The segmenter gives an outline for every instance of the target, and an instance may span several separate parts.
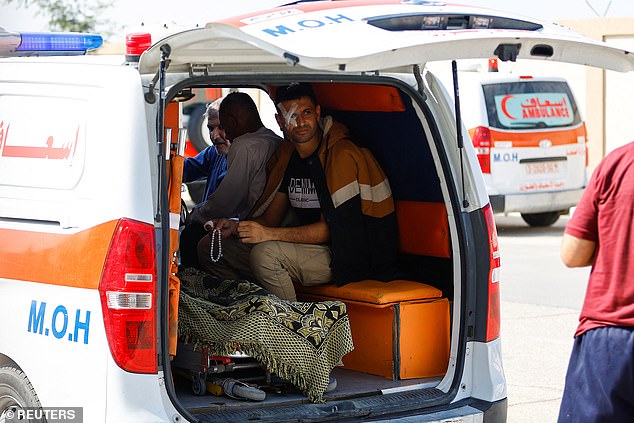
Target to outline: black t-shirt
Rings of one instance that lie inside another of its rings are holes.
[[[301,159],[295,150],[291,157],[285,172],[279,191],[287,194],[290,204],[293,208],[298,219],[301,225],[305,225],[318,222],[321,216],[321,208],[314,182],[311,176],[310,170],[307,163],[309,159],[318,160],[315,155],[305,159]]]

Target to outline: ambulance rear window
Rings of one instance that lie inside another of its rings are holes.
[[[578,110],[568,84],[563,81],[524,81],[489,84],[483,85],[484,95],[490,127],[502,129],[525,129],[558,128],[577,125],[580,121]]]

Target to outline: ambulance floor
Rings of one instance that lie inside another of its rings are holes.
[[[182,406],[186,408],[193,414],[209,412],[215,409],[228,409],[234,407],[256,407],[264,402],[268,406],[276,403],[287,405],[298,404],[307,402],[307,398],[290,384],[277,385],[273,387],[261,387],[266,393],[266,399],[260,402],[234,399],[225,395],[215,396],[208,392],[201,396],[194,395],[191,381],[178,374],[175,378],[175,386],[178,398]],[[345,398],[365,396],[375,394],[380,391],[386,393],[417,388],[431,388],[437,385],[441,378],[432,378],[401,380],[393,381],[386,378],[344,369],[335,369],[332,374],[337,380],[337,387],[334,391],[323,394],[326,401]]]

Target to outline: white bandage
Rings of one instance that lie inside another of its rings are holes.
[[[281,102],[278,105],[281,112],[283,118],[285,122],[285,126],[291,128],[297,126],[297,120],[295,115],[295,111],[299,108],[297,103],[293,103],[287,112]]]

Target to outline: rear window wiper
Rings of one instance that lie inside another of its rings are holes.
[[[516,129],[518,128],[525,129],[538,128],[538,125],[533,123],[512,123],[514,122],[507,124],[507,127]],[[543,127],[545,126],[540,126]]]
[[[538,129],[552,127],[544,122],[510,122],[508,126],[514,128],[540,128]]]

